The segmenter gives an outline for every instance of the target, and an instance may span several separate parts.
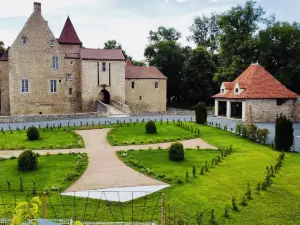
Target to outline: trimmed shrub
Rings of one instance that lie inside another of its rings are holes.
[[[175,142],[177,143],[172,143],[169,149],[169,160],[174,161],[180,161],[184,160],[184,150],[183,145],[179,142]]]
[[[154,121],[151,120],[147,122],[145,126],[146,132],[149,134],[153,134],[157,133],[157,129]]]
[[[31,141],[35,140],[39,140],[40,138],[40,134],[38,129],[34,126],[30,127],[29,127],[27,131],[27,136],[28,140],[32,140]]]
[[[195,107],[195,111],[196,123],[199,124],[205,124],[207,121],[207,113],[206,104],[203,102],[198,103]]]
[[[18,160],[18,169],[21,171],[32,171],[37,169],[38,167],[38,161],[37,154],[36,154],[31,150],[25,150],[19,155]]]
[[[276,120],[275,131],[275,145],[276,149],[281,151],[282,150],[286,151],[290,151],[291,148],[294,142],[293,128],[293,124],[286,116],[281,114]]]

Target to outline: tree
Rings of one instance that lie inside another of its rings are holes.
[[[154,66],[158,68],[168,79],[167,86],[167,97],[169,100],[175,98],[175,99],[180,98],[180,92],[179,92],[181,76],[182,68],[185,59],[185,55],[183,50],[179,43],[173,40],[162,40],[164,41],[152,42],[148,45],[145,50],[144,55],[149,63],[150,66]]]
[[[203,47],[200,46],[195,49],[191,53],[189,58],[185,61],[183,69],[182,86],[182,91],[183,99],[192,105],[194,105],[201,101],[206,103],[210,102],[212,94],[212,85],[213,75],[216,69],[215,64],[212,59],[210,55]]]
[[[41,202],[39,198],[40,197],[33,197],[30,202],[20,202],[16,207],[14,216],[12,220],[12,225],[20,225],[25,222],[26,223],[29,221],[27,220],[32,220],[32,223],[38,225],[38,220],[37,222],[38,214],[38,210],[40,205],[41,207]]]
[[[276,120],[275,131],[275,145],[276,149],[282,151],[282,150],[286,151],[290,151],[290,150],[294,143],[293,124],[286,116],[281,114]]]
[[[300,23],[295,22],[291,24],[287,22],[276,22],[271,25],[264,30],[259,31],[259,62],[275,77],[290,89],[296,93],[300,93]]]
[[[4,42],[2,41],[0,41],[0,58],[2,56],[5,50],[4,46]]]
[[[206,48],[206,49],[212,53],[217,52],[219,49],[219,44],[218,37],[220,33],[220,29],[217,23],[217,22],[219,18],[221,16],[215,13],[212,13],[210,17],[203,16],[201,17],[199,16],[195,17],[192,26],[189,28],[192,33],[192,35],[188,37],[188,40],[192,41],[198,45],[200,45]]]
[[[104,49],[122,49],[122,45],[120,44],[115,40],[108,40],[108,41],[104,43]]]
[[[158,27],[157,31],[154,31],[150,30],[148,40],[151,42],[170,41],[176,41],[181,38],[181,33],[179,32],[174,28],[168,28],[161,26],[159,27]]]
[[[134,66],[145,66],[146,64],[146,63],[142,61],[132,60],[131,61]]]

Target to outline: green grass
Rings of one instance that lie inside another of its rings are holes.
[[[195,127],[200,127],[201,131],[201,137],[209,143],[223,149],[233,145],[233,153],[214,168],[212,168],[204,175],[198,175],[181,185],[175,185],[165,190],[167,204],[178,206],[177,214],[181,214],[184,217],[191,218],[195,218],[196,211],[205,211],[204,220],[208,222],[211,210],[214,209],[217,220],[220,224],[297,224],[300,219],[298,212],[300,204],[298,200],[300,181],[300,170],[298,166],[300,159],[300,154],[287,154],[283,167],[273,180],[273,185],[266,191],[262,191],[257,195],[254,190],[258,182],[264,182],[266,166],[274,165],[279,154],[268,146],[261,145],[216,128],[191,124]],[[155,171],[153,175],[161,173],[171,176],[184,176],[184,171],[188,170],[191,178],[191,171],[193,164],[196,164],[198,171],[204,160],[213,156],[213,151],[210,156],[206,151],[200,150],[186,151],[186,161],[176,165],[167,162],[166,152],[160,153],[153,151],[128,151],[128,157],[149,168]],[[231,219],[226,219],[222,216],[226,205],[231,206],[231,202],[232,196],[236,196],[238,205],[241,198],[245,193],[247,189],[247,183],[249,183],[252,189],[252,194],[254,199],[249,201],[246,207],[239,206],[240,212],[237,213],[230,210]],[[138,167],[133,168],[140,170]]]
[[[84,147],[84,142],[81,136],[70,130],[61,128],[59,130],[56,128],[51,131],[50,129],[44,129],[40,129],[40,140],[32,141],[27,140],[27,134],[25,130],[19,131],[10,131],[0,132],[0,149],[5,150],[29,149],[40,149],[38,150],[47,149],[57,149],[76,148],[80,148]]]
[[[122,145],[141,144],[158,143],[190,139],[198,137],[198,135],[183,129],[177,126],[172,122],[159,124],[161,123],[159,122],[156,123],[157,130],[157,134],[150,134],[146,133],[145,127],[145,123],[141,124],[142,123],[130,124],[129,126],[126,124],[122,126],[118,125],[111,129],[107,136],[107,139],[111,145]]]
[[[51,204],[61,204],[58,194],[64,190],[77,180],[86,169],[88,162],[87,154],[71,154],[61,155],[40,156],[38,159],[38,169],[34,171],[24,172],[19,171],[17,167],[17,159],[7,159],[0,162],[1,173],[0,174],[0,204],[4,203],[9,205],[5,207],[1,205],[0,212],[1,217],[11,216],[14,204],[29,199],[35,195],[39,196],[43,190],[47,190],[51,193],[50,197],[53,202]],[[22,177],[24,191],[20,193],[20,177]],[[33,195],[34,183],[36,183],[37,194]],[[10,190],[9,192],[7,181],[10,181]]]

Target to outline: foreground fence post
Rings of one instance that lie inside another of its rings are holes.
[[[43,192],[42,195],[42,199],[43,213],[42,212],[43,219],[46,219],[46,203],[47,205],[46,199],[47,195],[46,192]]]
[[[165,209],[166,211],[165,204],[165,195],[166,194],[162,193],[162,202],[161,217],[161,225],[166,225],[166,214]]]

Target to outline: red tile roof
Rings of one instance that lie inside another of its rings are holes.
[[[223,98],[246,99],[264,99],[283,98],[287,98],[294,99],[298,97],[298,95],[288,89],[283,85],[262,67],[258,64],[253,64],[247,68],[241,75],[232,82],[225,82],[225,88],[231,90],[225,94],[220,93],[213,96],[213,98]],[[237,82],[241,88],[245,90],[239,94],[234,94],[234,86]]]
[[[125,61],[125,58],[123,54],[121,49],[95,49],[85,48],[81,48],[80,53],[80,55],[82,59],[91,60],[112,60]]]
[[[152,66],[146,67],[148,66],[126,66],[125,74],[125,78],[128,79],[167,79],[167,77],[162,74],[156,67]]]
[[[4,52],[2,56],[0,57],[0,61],[8,61],[8,56],[9,46]]]
[[[133,65],[130,59],[128,58],[126,62],[126,66],[133,66]]]
[[[62,31],[59,39],[58,40],[59,43],[72,44],[79,44],[81,45],[82,43],[79,38],[71,21],[69,17],[68,17],[65,23],[64,27]]]

